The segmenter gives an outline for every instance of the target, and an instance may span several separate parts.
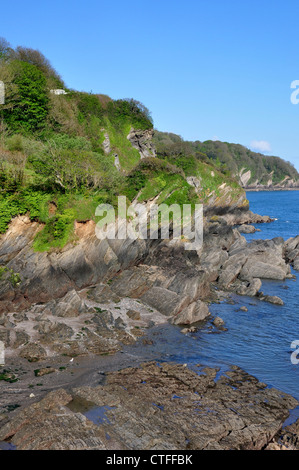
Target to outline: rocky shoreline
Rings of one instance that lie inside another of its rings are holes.
[[[282,437],[282,426],[291,409],[299,405],[295,399],[260,383],[240,369],[235,368],[219,377],[216,369],[192,371],[180,364],[140,363],[140,358],[121,352],[137,341],[142,342],[146,351],[153,341],[146,336],[150,328],[169,323],[187,329],[211,318],[208,305],[232,293],[249,296],[280,305],[281,298],[264,295],[261,289],[263,279],[284,280],[293,277],[290,266],[299,269],[299,236],[286,241],[282,239],[247,241],[240,233],[252,224],[271,222],[271,218],[259,216],[248,211],[236,211],[235,213],[205,214],[204,246],[200,252],[187,252],[180,241],[162,240],[97,240],[92,223],[78,224],[76,229],[77,241],[60,252],[36,253],[31,248],[32,241],[40,226],[25,217],[17,217],[0,241],[0,262],[5,268],[2,274],[0,289],[0,339],[6,346],[6,365],[0,372],[0,440],[22,449],[62,448],[69,449],[261,449],[286,446],[287,437]],[[81,409],[73,408],[79,400],[84,409],[104,408],[106,418],[98,426],[85,416]],[[297,443],[295,423],[287,430],[290,448],[296,448]],[[77,430],[72,436],[64,430],[68,428]],[[53,432],[46,432],[50,421]],[[99,372],[99,359],[103,366]]]
[[[299,187],[298,186],[294,187],[283,187],[285,186],[277,187],[268,187],[264,186],[266,187],[260,187],[256,188],[246,187],[244,188],[246,192],[250,192],[269,191],[298,191],[299,189]]]
[[[86,385],[86,377],[82,386],[68,386],[50,391],[36,402],[31,394],[32,403],[8,415],[0,415],[0,445],[20,450],[112,450],[254,450],[297,449],[296,423],[282,430],[283,424],[289,414],[289,409],[298,406],[298,402],[292,397],[262,383],[239,368],[234,366],[224,374],[216,368],[203,367],[199,364],[191,370],[185,365],[152,361],[107,372],[98,372],[96,384]]]

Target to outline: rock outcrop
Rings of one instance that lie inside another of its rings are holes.
[[[72,355],[112,353],[136,340],[148,325],[170,322],[177,325],[189,325],[206,320],[210,315],[207,303],[215,293],[215,286],[221,291],[235,292],[240,295],[255,296],[262,300],[282,306],[281,299],[262,293],[262,279],[283,280],[292,276],[289,262],[296,267],[299,253],[299,237],[286,241],[281,238],[270,240],[257,240],[247,243],[245,238],[221,216],[205,217],[203,247],[197,251],[186,251],[182,240],[145,240],[139,239],[113,240],[96,238],[94,222],[76,225],[77,242],[60,251],[45,253],[34,252],[32,242],[40,226],[23,216],[14,219],[7,233],[0,238],[0,261],[6,270],[0,285],[0,338],[5,344],[10,354],[38,360],[46,355],[65,354]],[[126,314],[130,309],[138,313],[133,318]]]
[[[33,236],[40,230],[39,224],[30,222],[26,216],[13,219],[8,232],[0,239],[0,262],[5,268],[0,287],[0,340],[4,342],[7,355],[33,363],[42,363],[42,378],[57,374],[55,367],[45,368],[45,360],[88,355],[109,355],[121,350],[124,344],[131,344],[144,334],[145,328],[166,322],[187,326],[186,332],[192,331],[192,324],[206,320],[209,316],[208,300],[218,291],[234,292],[281,305],[281,299],[262,294],[262,279],[282,280],[291,277],[290,262],[296,267],[299,251],[299,236],[286,242],[282,239],[246,241],[234,225],[232,215],[228,218],[213,215],[205,217],[203,247],[197,251],[185,251],[183,240],[100,240],[95,236],[93,222],[76,225],[77,241],[60,251],[39,254],[32,249]],[[181,365],[148,363],[139,368],[130,368],[107,374],[105,385],[60,389],[52,392],[37,402],[10,416],[0,414],[0,439],[19,449],[259,449],[281,445],[275,440],[282,434],[282,426],[290,408],[298,405],[294,399],[274,389],[270,389],[236,367],[219,378],[217,370],[208,368],[194,372]],[[224,329],[223,321],[217,317],[214,322],[219,330]],[[6,371],[3,380],[14,381],[14,375]],[[105,416],[99,423],[91,417]],[[290,435],[284,434],[284,444]],[[293,436],[292,447],[297,445]]]
[[[154,132],[153,129],[141,130],[136,130],[132,128],[128,134],[127,139],[131,142],[132,146],[138,150],[141,158],[154,157],[156,156],[156,150],[152,140]]]
[[[294,268],[294,269],[299,270],[299,236],[287,240],[284,246],[284,255],[287,262],[291,264]]]
[[[297,406],[298,402],[288,395],[267,386],[237,367],[233,367],[217,379],[218,369],[197,367],[197,373],[180,364],[148,362],[139,367],[129,368],[107,374],[105,384],[94,387],[84,386],[67,391],[63,389],[51,392],[40,401],[32,404],[1,425],[0,420],[0,441],[5,441],[18,450],[75,450],[79,449],[168,450],[262,450],[281,432],[282,425],[289,414],[289,409]]]

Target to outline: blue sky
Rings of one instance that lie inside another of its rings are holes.
[[[277,1],[273,0],[152,0],[126,1],[78,0],[15,1],[1,5],[1,33],[14,47],[21,45],[38,49],[47,57],[66,82],[67,86],[76,90],[107,94],[114,99],[132,97],[144,103],[151,110],[156,129],[180,134],[185,140],[202,140],[214,139],[240,143],[250,148],[259,148],[269,154],[280,156],[292,162],[299,171],[299,106],[291,103],[291,83],[299,78],[299,37],[298,32],[299,2],[294,0]]]

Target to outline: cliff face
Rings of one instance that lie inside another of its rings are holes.
[[[144,130],[144,131],[131,128],[130,132],[127,137],[127,138],[131,143],[134,148],[138,150],[141,158],[154,157],[156,156],[156,150],[152,140],[154,132],[153,129]]]
[[[50,356],[112,353],[121,348],[120,343],[130,344],[150,325],[168,322],[180,325],[189,325],[207,319],[210,314],[207,302],[215,295],[213,285],[217,285],[217,290],[228,289],[243,295],[260,295],[261,282],[259,278],[284,279],[292,274],[284,258],[286,251],[288,261],[294,258],[291,245],[287,244],[285,249],[283,240],[260,242],[247,247],[245,238],[232,225],[243,223],[263,221],[249,211],[237,211],[220,215],[206,214],[204,218],[203,235],[203,245],[192,251],[185,250],[185,239],[168,239],[100,239],[95,235],[95,222],[76,223],[76,241],[67,245],[62,249],[49,252],[36,252],[33,248],[34,237],[43,227],[25,216],[15,218],[11,223],[9,229],[0,239],[0,264],[2,268],[0,283],[0,340],[4,342],[10,355],[36,360]]]
[[[287,175],[280,181],[275,183],[273,180],[274,171],[270,172],[270,173],[263,176],[263,180],[261,182],[259,179],[253,180],[251,170],[247,170],[247,172],[245,168],[242,168],[238,175],[240,184],[244,189],[249,190],[272,190],[295,189],[299,189],[299,180],[292,178]]]
[[[249,190],[257,190],[255,191],[270,190],[274,191],[277,190],[299,190],[299,180],[296,180],[287,175],[280,182],[274,183],[272,177],[273,179],[273,172],[263,178],[263,182],[268,178],[266,183],[258,181],[258,179],[250,183],[247,182],[250,180],[251,174],[250,170],[244,174],[240,176],[240,183],[244,189]],[[244,175],[247,175],[245,181],[244,179]]]

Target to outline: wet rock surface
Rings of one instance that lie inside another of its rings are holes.
[[[241,211],[237,218],[231,215],[206,218],[203,248],[197,252],[186,251],[181,240],[98,240],[94,234],[94,226],[80,226],[77,231],[78,239],[75,245],[66,247],[61,252],[35,253],[31,247],[33,239],[40,227],[24,217],[13,221],[9,231],[0,239],[0,264],[8,268],[0,283],[0,340],[4,342],[10,366],[0,371],[1,383],[0,438],[22,449],[261,449],[269,446],[298,445],[295,425],[283,435],[281,427],[290,409],[298,404],[294,399],[274,389],[270,389],[236,367],[219,378],[217,369],[198,370],[200,374],[180,365],[148,363],[141,367],[127,368],[134,358],[122,362],[118,354],[124,346],[132,344],[144,335],[146,328],[165,323],[185,326],[183,332],[189,334],[203,321],[210,319],[208,301],[222,301],[231,293],[250,296],[282,306],[282,300],[262,292],[262,279],[282,280],[292,277],[290,266],[299,267],[299,238],[247,241],[233,225],[270,221]],[[96,368],[72,368],[78,358],[105,357],[115,355],[114,372],[99,374]],[[225,329],[220,317],[215,324],[219,334]],[[144,337],[144,347],[150,349],[152,342]]]
[[[282,424],[288,416],[288,410],[299,404],[295,399],[275,389],[271,389],[237,367],[219,376],[219,369],[197,367],[197,371],[189,369],[182,364],[147,362],[138,367],[132,367],[107,373],[104,378],[104,383],[95,387],[85,386],[68,389],[58,389],[47,394],[43,399],[32,404],[11,416],[0,421],[0,440],[8,442],[20,449],[157,449],[161,450],[190,449],[263,449],[280,433]]]

